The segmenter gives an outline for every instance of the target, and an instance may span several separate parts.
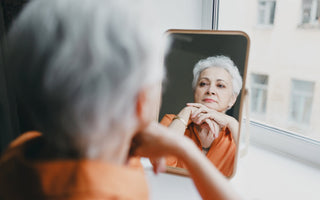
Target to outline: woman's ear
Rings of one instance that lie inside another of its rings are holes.
[[[235,103],[237,99],[237,95],[235,94],[233,94],[230,100],[228,105],[228,109],[230,109]]]
[[[141,124],[148,123],[152,121],[157,121],[159,113],[161,101],[161,84],[155,84],[151,86],[146,88],[145,88],[139,92],[137,99],[136,106],[136,112],[137,118]]]
[[[147,100],[146,95],[146,90],[141,90],[143,91],[140,91],[137,97],[136,108],[136,116],[139,122],[140,123],[144,121],[144,114],[145,116],[144,112],[145,106]]]

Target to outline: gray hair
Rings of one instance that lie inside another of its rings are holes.
[[[28,107],[40,131],[44,132],[44,137],[59,149],[78,151],[82,149],[86,156],[93,157],[97,152],[94,142],[107,135],[113,134],[112,127],[121,127],[126,130],[135,123],[135,108],[137,96],[142,89],[162,80],[164,73],[162,62],[163,44],[162,37],[156,29],[152,29],[141,4],[137,1],[111,0],[33,0],[27,5],[14,24],[8,35],[7,63],[9,68],[15,72],[15,78],[18,96]]]
[[[229,57],[221,55],[217,56],[215,56],[209,57],[205,59],[201,59],[201,60],[197,62],[193,70],[193,78],[192,87],[194,91],[199,78],[199,77],[202,71],[208,68],[213,67],[220,67],[224,69],[231,75],[232,79],[233,92],[236,96],[239,94],[242,87],[242,78],[237,67],[234,63]]]

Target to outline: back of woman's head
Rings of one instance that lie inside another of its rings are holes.
[[[15,79],[18,97],[31,113],[37,126],[44,134],[47,139],[60,148],[71,148],[94,152],[90,147],[90,140],[95,140],[117,126],[130,127],[135,121],[134,117],[136,98],[141,89],[156,81],[160,81],[163,75],[161,59],[162,50],[158,32],[151,30],[144,14],[143,6],[138,1],[110,0],[33,0],[26,7],[13,25],[8,35],[7,65]]]

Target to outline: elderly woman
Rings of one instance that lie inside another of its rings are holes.
[[[6,59],[7,65],[16,84],[17,96],[27,107],[37,127],[36,131],[25,133],[12,142],[0,160],[0,199],[149,199],[147,183],[142,169],[131,155],[147,156],[153,158],[172,154],[185,162],[203,199],[237,199],[226,180],[197,149],[192,140],[170,133],[170,130],[152,121],[157,114],[161,91],[160,87],[163,76],[161,41],[146,20],[151,17],[142,17],[143,11],[139,1],[106,0],[34,0],[28,4],[11,29],[8,36]]]
[[[224,175],[229,176],[233,173],[234,162],[236,147],[235,142],[238,132],[238,121],[234,118],[225,114],[227,110],[233,106],[242,87],[242,79],[237,68],[229,57],[223,56],[213,56],[199,61],[195,66],[193,72],[194,78],[192,84],[194,95],[194,103],[189,103],[180,111],[178,115],[165,115],[161,123],[168,126],[181,135],[191,138],[209,159]],[[173,157],[167,158],[167,165],[185,168],[184,163]]]

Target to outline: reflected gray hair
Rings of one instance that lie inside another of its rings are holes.
[[[203,59],[197,62],[193,70],[193,78],[192,87],[194,91],[195,89],[201,72],[208,68],[213,67],[219,67],[224,69],[231,75],[232,79],[233,92],[236,96],[239,94],[242,87],[242,78],[237,67],[234,63],[229,57],[221,55],[217,55],[219,56],[214,56]]]
[[[101,138],[114,133],[114,127],[121,127],[126,130],[136,123],[135,113],[137,96],[142,89],[162,80],[164,73],[162,62],[163,44],[162,35],[150,26],[150,17],[146,17],[143,2],[126,0],[32,0],[25,8],[13,25],[8,35],[7,65],[14,73],[18,96],[29,109],[39,130],[43,132],[45,138],[55,146],[66,151],[86,151],[82,153],[92,158],[97,152],[96,146],[91,140],[97,141]]]

